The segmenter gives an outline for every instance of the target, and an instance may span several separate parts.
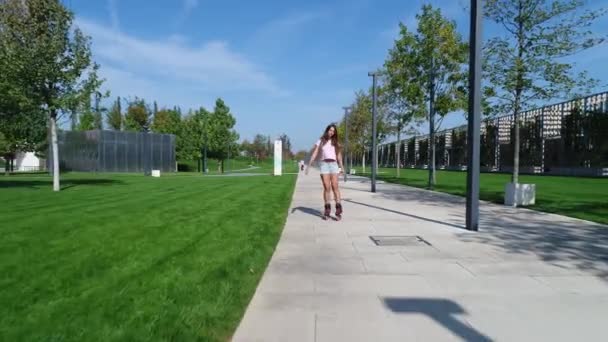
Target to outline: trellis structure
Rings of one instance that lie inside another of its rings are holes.
[[[550,105],[523,112],[519,115],[520,127],[520,172],[588,176],[608,176],[608,91],[578,99]],[[480,128],[481,148],[481,170],[488,172],[511,172],[513,168],[513,152],[514,118],[512,114],[483,120]],[[466,170],[467,158],[466,154],[467,126],[463,125],[436,133],[436,165],[437,169]],[[429,135],[421,135],[402,140],[399,153],[402,167],[411,168],[427,168]],[[378,145],[379,167],[396,167],[396,142]],[[371,160],[369,153],[365,160]]]

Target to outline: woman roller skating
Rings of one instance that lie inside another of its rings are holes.
[[[320,162],[319,162],[323,187],[324,210],[323,219],[326,220],[330,215],[331,209],[330,197],[333,189],[336,210],[335,214],[338,220],[342,218],[342,212],[341,197],[338,184],[338,175],[343,172],[343,165],[342,161],[341,148],[338,142],[338,133],[335,124],[331,124],[326,128],[322,137],[315,143],[309,165],[305,172],[308,174],[308,169],[320,154]]]

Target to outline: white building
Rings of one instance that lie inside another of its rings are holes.
[[[45,160],[39,158],[35,156],[34,152],[21,152],[17,153],[15,161],[15,171],[35,171],[44,170],[45,166]]]

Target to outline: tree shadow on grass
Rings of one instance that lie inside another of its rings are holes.
[[[37,180],[25,179],[21,180],[17,179],[4,179],[0,178],[0,188],[22,188],[39,189],[45,187],[52,187],[53,182],[52,179],[46,180]],[[70,179],[61,181],[61,189],[65,190],[80,186],[104,186],[125,184],[122,181],[110,179]]]

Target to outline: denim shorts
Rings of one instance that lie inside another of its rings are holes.
[[[334,161],[335,162],[330,162],[320,161],[320,168],[321,174],[338,174],[339,170],[338,163]]]

